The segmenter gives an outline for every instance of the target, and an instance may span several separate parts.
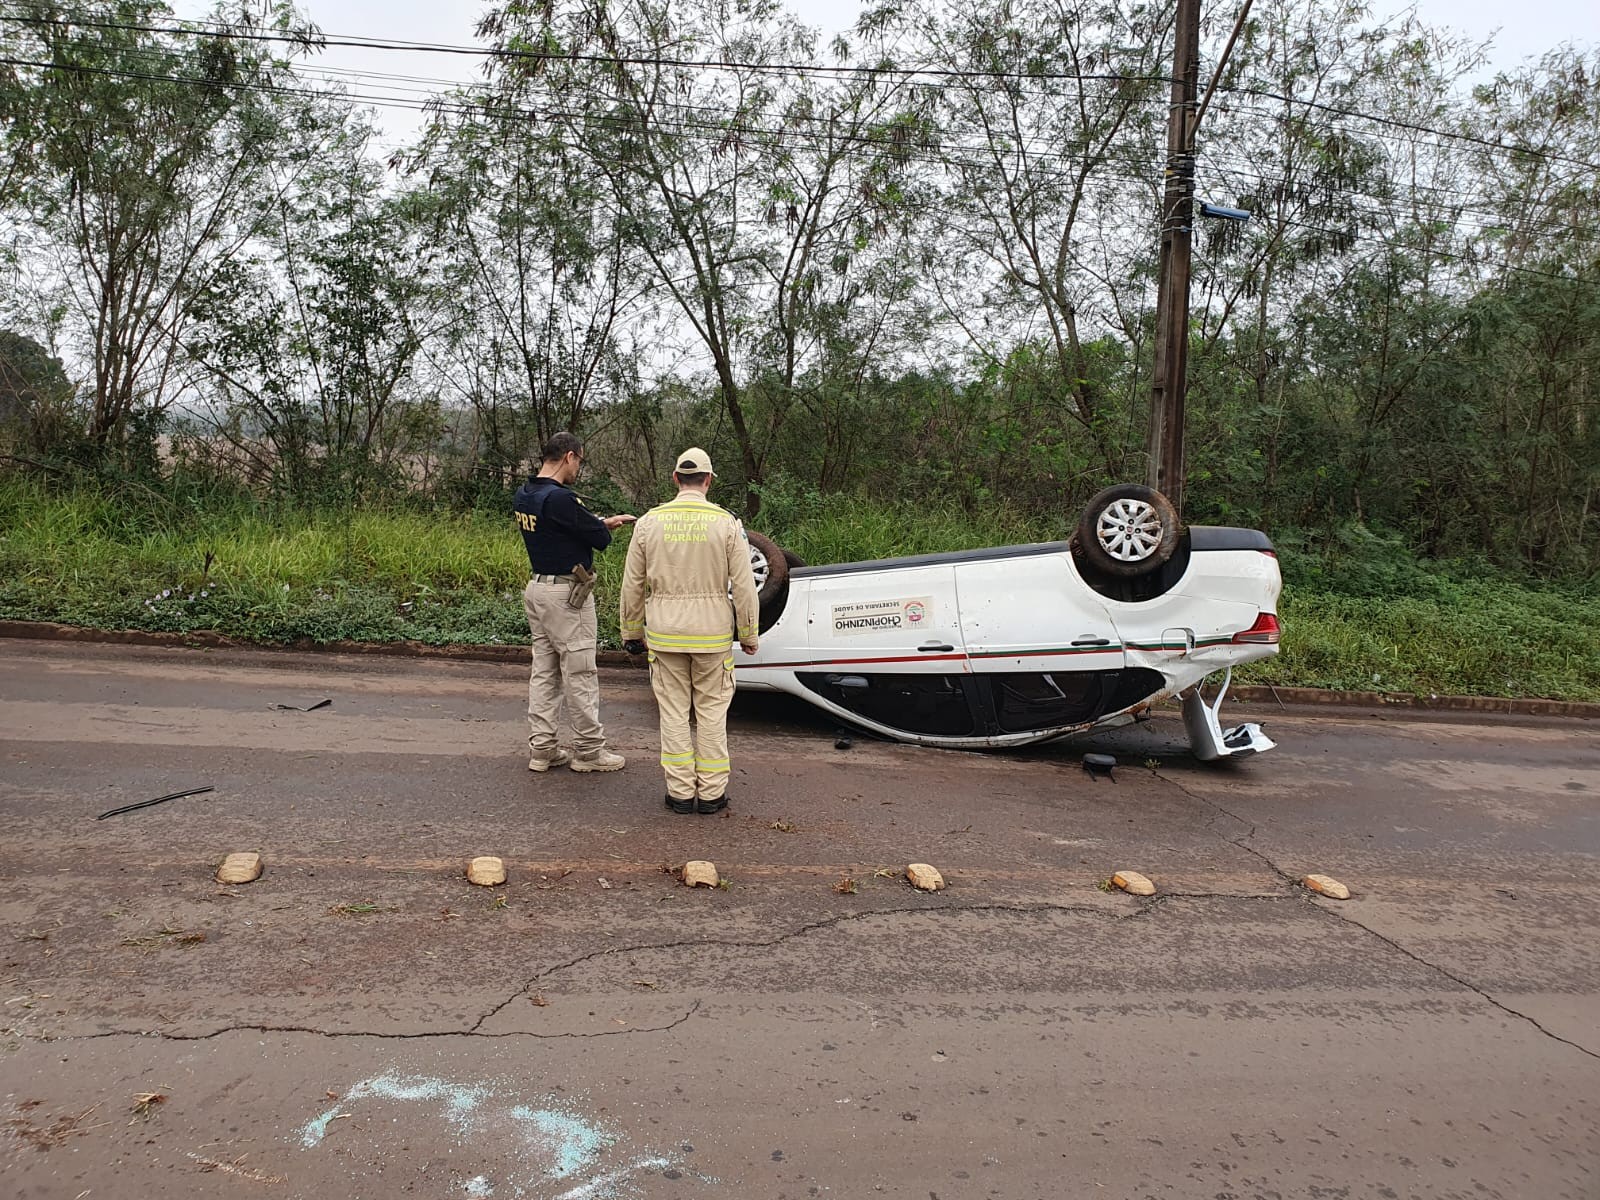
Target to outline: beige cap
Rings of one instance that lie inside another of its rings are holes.
[[[703,473],[715,475],[709,456],[706,451],[698,447],[691,447],[679,455],[674,470],[678,475],[686,475]]]

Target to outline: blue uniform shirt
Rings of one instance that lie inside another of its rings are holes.
[[[606,548],[611,540],[611,533],[602,520],[587,510],[570,489],[549,478],[536,477],[527,481],[516,493],[513,505],[513,516],[524,539],[532,574],[570,574],[577,564],[592,570],[594,551]]]

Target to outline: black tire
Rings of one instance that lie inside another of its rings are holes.
[[[805,560],[798,555],[787,549],[783,549],[782,553],[791,571],[797,568],[802,568],[808,565]]]
[[[1145,485],[1123,484],[1105,489],[1092,498],[1080,519],[1074,540],[1077,551],[1090,568],[1103,575],[1115,578],[1137,578],[1157,570],[1171,558],[1179,545],[1181,530],[1175,509],[1163,494]]]
[[[759,605],[764,609],[785,593],[788,579],[789,564],[783,550],[767,536],[751,531],[746,531],[751,552],[752,568],[755,574]]]

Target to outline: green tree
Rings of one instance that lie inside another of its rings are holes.
[[[262,28],[311,41],[289,3],[272,4],[261,17],[232,18],[220,9],[207,33],[174,30],[171,10],[156,0],[103,0],[70,6],[44,0],[0,17],[0,37],[15,66],[0,84],[0,123],[8,166],[18,184],[14,211],[55,254],[49,281],[64,290],[70,330],[80,340],[88,378],[84,387],[87,437],[103,449],[118,443],[140,408],[158,411],[170,400],[189,296],[247,243],[254,230],[242,220],[266,182],[265,167],[286,135],[272,90],[290,79],[288,61],[248,35]]]
[[[45,455],[58,447],[66,438],[74,392],[61,361],[33,339],[14,331],[0,329],[0,435],[12,448]]]

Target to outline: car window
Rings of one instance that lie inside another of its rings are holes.
[[[931,674],[880,674],[844,675],[834,672],[799,672],[796,676],[805,687],[856,715],[889,728],[924,735],[971,736],[979,732],[968,694],[969,677]]]

